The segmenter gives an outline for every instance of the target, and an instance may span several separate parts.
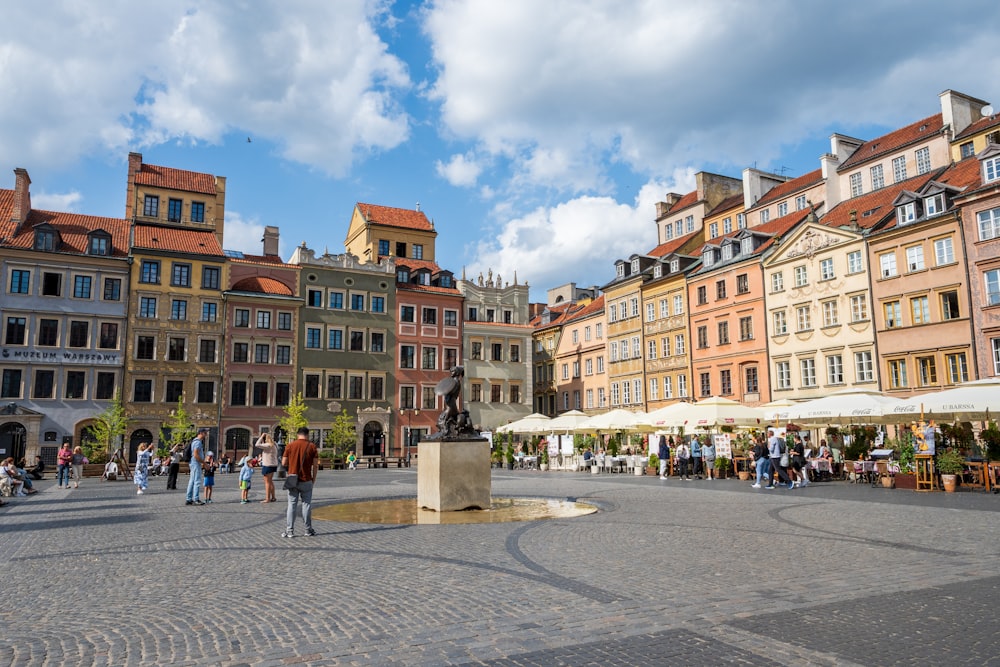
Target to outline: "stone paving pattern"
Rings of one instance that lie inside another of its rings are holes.
[[[316,521],[318,536],[281,539],[285,503],[240,505],[236,475],[218,475],[214,504],[185,507],[183,490],[166,491],[164,478],[153,478],[148,494],[137,497],[131,483],[86,479],[78,490],[59,490],[49,480],[37,483],[42,492],[0,508],[0,556],[9,595],[0,612],[0,665],[255,665],[849,665],[998,664],[1000,635],[995,622],[1000,582],[997,568],[1000,496],[983,493],[920,493],[833,482],[792,490],[754,490],[736,480],[686,482],[645,476],[494,470],[493,496],[577,499],[594,503],[602,510],[590,516],[529,523],[393,526]],[[322,472],[315,493],[315,504],[416,496],[416,470],[406,469]],[[258,479],[251,498],[261,499]]]

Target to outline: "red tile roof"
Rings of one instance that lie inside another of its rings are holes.
[[[142,164],[140,169],[135,178],[137,184],[183,191],[196,192],[214,196],[216,192],[216,184],[214,175],[172,168],[146,164]]]
[[[386,226],[425,231],[434,231],[434,227],[422,211],[396,208],[366,203],[358,202],[356,208],[366,220],[373,223]]]
[[[11,216],[13,211],[15,191],[8,189],[0,189],[0,239],[6,239],[13,232],[14,224],[11,220]]]
[[[54,212],[31,209],[25,223],[18,230],[10,220],[10,213],[13,203],[13,190],[0,190],[0,213],[3,217],[0,226],[0,245],[16,248],[31,249],[34,244],[34,226],[47,223],[59,233],[60,245],[55,252],[77,254],[89,254],[89,233],[99,230],[103,230],[112,236],[112,257],[123,257],[128,255],[128,220],[93,216],[71,213]]]
[[[856,212],[856,221],[861,228],[866,229],[873,227],[893,212],[893,202],[902,190],[917,191],[929,180],[935,176],[942,173],[943,169],[938,169],[933,171],[842,202],[826,213],[820,220],[821,224],[833,227],[849,226],[851,222],[850,217],[851,210]]]
[[[943,115],[939,113],[864,143],[838,167],[837,171],[842,172],[855,168],[860,165],[883,157],[913,143],[924,141],[942,132],[943,126]]]
[[[971,156],[957,163],[953,163],[944,173],[933,179],[937,182],[944,184],[963,189],[968,188],[974,188],[980,185],[982,180],[982,171],[980,161],[973,156]]]
[[[583,319],[591,316],[603,310],[605,306],[605,296],[602,294],[578,311],[574,312],[569,319],[571,321],[575,321],[579,319]]]
[[[812,187],[821,182],[822,182],[822,169],[817,169],[778,185],[773,188],[766,193],[754,204],[754,208],[767,205],[778,200],[785,198],[795,192]]]
[[[134,247],[138,249],[144,249],[179,252],[223,257],[224,253],[214,233],[161,226],[136,224],[135,228],[134,241]]]
[[[286,285],[275,279],[267,277],[248,277],[237,282],[232,289],[238,291],[285,296],[293,296],[293,290]]]
[[[544,311],[531,319],[529,324],[536,329],[542,329],[561,325],[585,307],[576,302],[567,302],[550,306],[545,309],[550,313],[551,318],[549,322],[542,324],[541,319]]]
[[[284,265],[290,268],[298,268],[298,265],[286,265],[280,256],[274,255],[255,255],[243,253],[242,257],[230,257],[230,260],[235,263],[257,264],[278,265]]]
[[[668,217],[676,214],[686,208],[694,204],[698,201],[697,196],[697,191],[692,191],[692,192],[685,194],[667,213],[664,217]]]
[[[702,230],[697,230],[686,235],[669,240],[655,247],[647,253],[649,256],[658,257],[662,257],[677,251],[681,248],[691,239],[702,234]]]
[[[954,141],[958,141],[965,138],[970,137],[1000,125],[1000,114],[994,114],[987,117],[982,118],[967,127],[962,132],[955,136]]]
[[[706,217],[712,216],[743,205],[744,197],[742,193],[738,193],[722,200],[719,204],[706,214]]]

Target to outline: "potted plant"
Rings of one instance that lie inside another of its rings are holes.
[[[986,456],[990,460],[1000,460],[1000,429],[995,422],[990,421],[986,428],[980,432],[980,436]]]
[[[540,463],[540,470],[547,471],[549,467],[549,455],[547,446],[542,446],[539,459]]]
[[[508,441],[505,451],[505,459],[507,466],[507,470],[513,470],[514,464],[514,447],[512,441]]]
[[[655,453],[651,453],[648,458],[647,463],[646,470],[647,474],[652,475],[658,475],[659,469],[659,463],[660,461],[658,455]]]
[[[724,479],[728,476],[728,471],[731,469],[732,463],[730,459],[725,457],[717,457],[715,460],[715,467],[719,474],[719,478]]]
[[[898,449],[899,465],[899,471],[895,476],[895,488],[916,490],[915,461],[915,449],[912,440],[905,440],[900,445]]]
[[[940,473],[943,487],[946,492],[954,492],[956,488],[958,475],[964,470],[965,464],[964,458],[955,450],[950,449],[938,454],[935,463],[936,470]]]

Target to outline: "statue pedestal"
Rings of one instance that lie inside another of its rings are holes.
[[[467,441],[428,441],[418,443],[419,458],[417,486],[417,507],[441,512],[471,509],[490,509],[491,503],[490,445],[487,440]]]

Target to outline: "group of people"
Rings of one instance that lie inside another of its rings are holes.
[[[697,437],[692,437],[689,444],[683,439],[679,439],[675,445],[673,437],[660,436],[658,456],[660,463],[660,479],[667,479],[667,466],[673,451],[674,463],[677,468],[680,479],[690,481],[693,475],[695,479],[703,479],[712,480],[717,478],[715,469],[716,451],[714,443],[710,440],[703,442]]]
[[[11,496],[24,496],[31,495],[37,492],[33,487],[32,480],[33,475],[22,466],[17,465],[13,457],[8,457],[0,463],[0,485],[5,486],[9,486],[9,492]],[[7,503],[0,500],[0,506]],[[34,478],[40,480],[40,476]],[[33,470],[37,470],[37,463],[36,466]]]

